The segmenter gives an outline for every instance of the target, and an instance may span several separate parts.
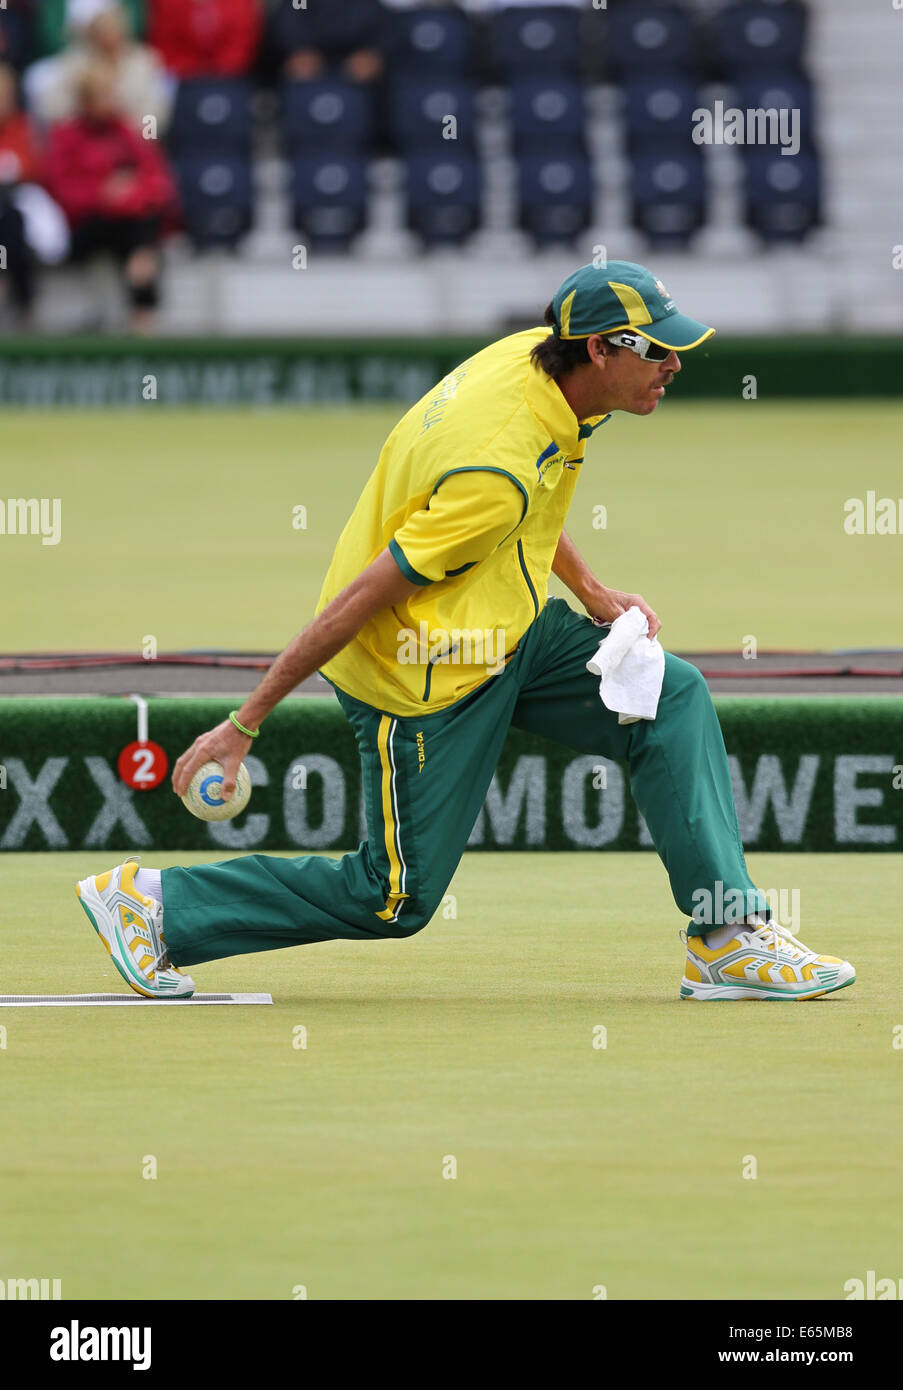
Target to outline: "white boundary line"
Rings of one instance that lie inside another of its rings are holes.
[[[147,999],[136,994],[128,995],[94,994],[96,995],[0,995],[0,1008],[11,1007],[99,1007],[122,1006],[153,1007],[162,1005],[183,1008],[192,1005],[210,1005],[225,1004],[270,1005],[274,1002],[270,994],[243,993],[239,994],[207,994],[195,995],[188,999]]]

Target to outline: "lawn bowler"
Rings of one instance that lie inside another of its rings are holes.
[[[660,618],[642,596],[609,587],[594,575],[563,529],[593,435],[593,451],[621,468],[643,438],[614,439],[613,414],[651,415],[681,369],[681,359],[715,332],[679,311],[661,281],[641,265],[617,261],[580,267],[562,283],[546,312],[546,324],[496,341],[449,373],[394,428],[337,544],[314,619],[281,653],[254,692],[221,724],[197,738],[174,766],[173,788],[183,796],[195,772],[211,759],[223,765],[225,798],[274,707],[318,670],[328,679],[357,736],[369,839],[344,857],[247,855],[195,867],[141,868],[135,858],[78,884],[80,901],[127,983],[150,997],[190,997],[195,987],[185,970],[219,958],[341,938],[364,941],[412,936],[426,926],[439,907],[468,841],[511,727],[542,735],[581,753],[621,761],[685,922],[686,960],[679,995],[691,1000],[809,1000],[854,982],[852,965],[809,949],[776,921],[745,865],[723,736],[706,683],[696,667],[668,653],[655,717],[625,722],[600,699],[598,679],[586,669],[606,635],[601,629],[637,608],[649,623],[643,642],[656,638]],[[551,573],[567,587],[582,611],[546,594]],[[564,891],[550,859],[547,882],[551,902]],[[704,553],[696,553],[699,583],[707,583]],[[547,913],[537,912],[537,930],[554,930]],[[630,935],[630,903],[623,903],[623,931]]]

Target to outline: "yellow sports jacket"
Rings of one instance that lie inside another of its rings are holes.
[[[401,717],[433,712],[462,699],[503,668],[546,600],[549,574],[582,463],[586,439],[607,415],[579,422],[553,379],[530,362],[530,351],[549,331],[538,327],[499,340],[458,366],[403,416],[386,441],[375,468],[341,536],[321,591],[318,613],[388,546],[401,571],[419,587],[409,600],[371,618],[350,643],[324,666],[323,673],[340,689],[372,707]]]

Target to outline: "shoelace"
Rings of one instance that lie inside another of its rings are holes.
[[[767,922],[750,934],[751,938],[757,939],[762,945],[772,949],[776,957],[780,956],[781,947],[787,948],[790,958],[795,960],[801,955],[804,960],[812,960],[816,959],[816,953],[812,951],[802,943],[791,933],[777,923]]]
[[[158,937],[160,946],[160,952],[154,963],[154,971],[156,972],[171,969],[172,965],[163,935],[161,923],[162,915],[162,910],[156,914],[155,923],[156,933]]]
[[[154,902],[153,912],[154,918],[153,929],[159,940],[161,951],[155,959],[153,968],[155,973],[161,971],[174,968],[169,957],[161,926],[162,914],[162,906]]]

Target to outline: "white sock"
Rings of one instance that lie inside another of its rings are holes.
[[[134,884],[137,891],[162,903],[162,886],[161,871],[147,868],[139,868],[135,873]]]
[[[742,923],[727,925],[715,928],[704,935],[705,944],[710,949],[720,949],[736,936],[738,932],[745,928]]]

